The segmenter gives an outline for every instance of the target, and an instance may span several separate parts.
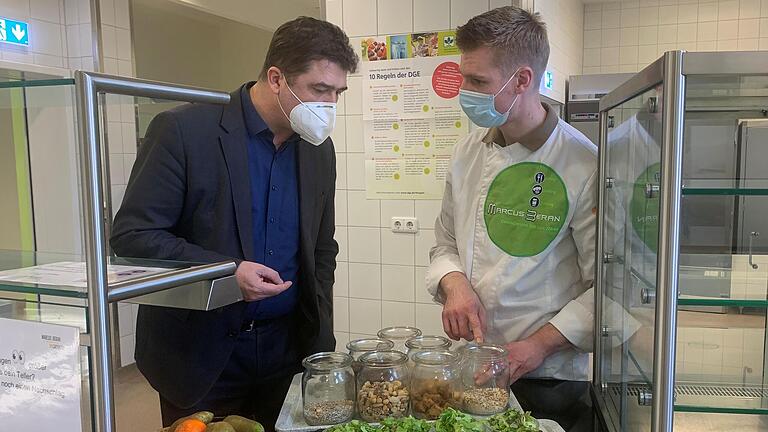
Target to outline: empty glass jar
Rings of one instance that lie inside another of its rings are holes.
[[[332,352],[321,352],[308,357],[303,360],[304,371],[302,379],[303,414],[307,424],[312,426],[337,424],[349,421],[353,418],[356,387],[354,373],[352,369],[352,359],[348,354]]]
[[[361,370],[357,377],[357,407],[360,418],[367,422],[378,422],[389,417],[399,418],[407,415],[410,400],[409,373],[407,362],[407,356],[402,352],[390,350],[373,352],[363,355],[360,359],[362,366]]]
[[[377,338],[368,338],[366,339],[359,339],[351,341],[347,344],[348,351],[353,360],[353,370],[357,373],[359,372],[361,367],[360,358],[363,355],[371,352],[392,350],[394,347],[394,342]]]
[[[412,358],[415,365],[413,369],[411,382],[412,414],[418,418],[432,420],[437,419],[444,410],[448,408],[461,409],[463,389],[460,371],[459,355],[445,351],[421,351],[414,354]]]
[[[426,351],[450,351],[452,343],[448,338],[440,336],[418,336],[407,340],[405,343],[407,354],[411,359],[415,353]]]
[[[407,340],[423,335],[420,329],[414,327],[402,326],[397,326],[395,327],[389,327],[381,330],[377,333],[379,338],[391,341],[394,343],[394,349],[401,352],[406,353],[407,351],[405,344]]]
[[[466,412],[477,415],[493,415],[504,411],[508,408],[510,390],[509,384],[507,352],[502,346],[487,344],[470,344],[462,348],[461,373],[464,390],[463,397],[463,407]]]

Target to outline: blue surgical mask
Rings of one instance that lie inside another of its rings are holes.
[[[460,89],[460,104],[465,113],[473,123],[479,126],[488,128],[501,126],[507,121],[510,112],[517,100],[519,95],[517,95],[508,109],[502,113],[498,112],[495,107],[495,97],[503,91],[521,69],[518,68],[501,88],[501,89],[494,94],[489,94],[462,89]]]

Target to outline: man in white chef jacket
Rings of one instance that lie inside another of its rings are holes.
[[[581,133],[558,118],[551,108],[539,100],[539,85],[549,57],[548,35],[540,16],[515,7],[502,7],[472,18],[457,30],[457,43],[462,52],[460,72],[464,78],[459,100],[467,116],[480,127],[456,144],[448,172],[441,212],[436,222],[436,244],[431,250],[427,281],[428,290],[443,304],[443,330],[454,339],[478,340],[505,345],[508,350],[512,382],[523,376],[575,380],[588,380],[588,354],[593,344],[593,281],[596,226],[597,147]]]

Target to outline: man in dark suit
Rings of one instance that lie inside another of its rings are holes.
[[[335,343],[332,330],[332,291],[338,246],[334,239],[335,152],[329,136],[334,124],[337,98],[346,88],[346,75],[356,70],[358,58],[342,30],[328,22],[302,17],[278,27],[272,39],[258,82],[247,83],[233,93],[229,105],[188,104],[158,115],[150,125],[133,169],[122,206],[115,219],[111,244],[118,256],[198,262],[237,261],[236,278],[246,300],[211,312],[144,306],[139,309],[135,358],[139,369],[160,394],[163,423],[167,426],[177,418],[205,409],[219,415],[238,414],[255,418],[271,431],[293,375],[301,370],[301,358],[313,352],[334,350]]]

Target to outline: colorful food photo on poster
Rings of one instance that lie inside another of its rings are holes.
[[[362,59],[365,61],[369,61],[388,60],[388,52],[386,40],[389,38],[385,37],[377,38],[375,37],[370,37],[365,39],[361,42],[362,54]]]
[[[428,33],[415,33],[411,35],[411,43],[413,55],[415,57],[431,57],[439,55],[439,40],[437,32],[430,32]]]
[[[387,38],[389,49],[389,59],[395,60],[396,59],[406,59],[411,57],[411,50],[410,35],[397,35],[395,36],[390,36]]]

